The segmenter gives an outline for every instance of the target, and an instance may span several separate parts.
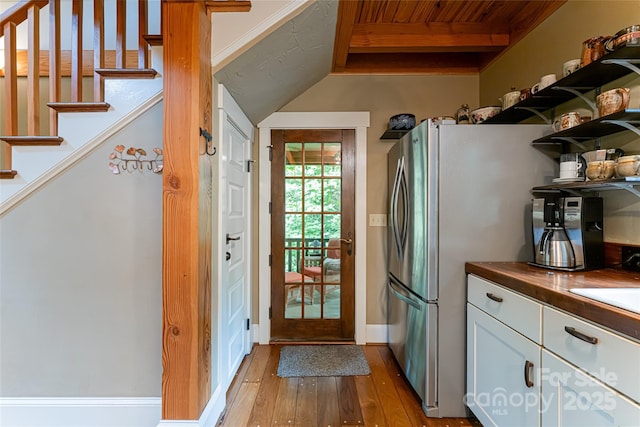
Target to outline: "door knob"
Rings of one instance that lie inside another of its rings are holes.
[[[352,254],[352,249],[353,241],[352,236],[350,231],[348,234],[347,232],[347,237],[346,239],[342,238],[340,238],[340,242],[347,245],[347,253],[350,257]]]
[[[240,236],[232,238],[228,232],[226,235],[226,244],[228,245],[230,241],[236,241],[240,240]]]

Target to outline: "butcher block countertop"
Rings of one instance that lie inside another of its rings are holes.
[[[569,292],[573,288],[615,288],[640,287],[640,273],[611,269],[604,269],[582,272],[567,272],[550,270],[529,265],[523,262],[467,262],[466,267],[466,272],[499,284],[544,303],[606,327],[640,341],[640,314],[626,310]]]

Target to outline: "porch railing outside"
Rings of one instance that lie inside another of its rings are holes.
[[[329,239],[323,239],[312,237],[304,239],[306,245],[303,246],[303,238],[285,238],[285,272],[300,272],[302,259],[301,255],[304,253],[305,256],[316,256],[323,255],[326,249]]]

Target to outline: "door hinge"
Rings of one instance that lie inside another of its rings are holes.
[[[269,161],[272,161],[273,159],[273,150],[274,146],[272,145],[268,145],[267,147],[269,150]]]
[[[250,329],[250,320],[248,317],[246,320],[246,330],[249,331]]]
[[[250,173],[251,171],[252,163],[254,163],[257,161],[253,160],[247,160],[247,172]]]
[[[269,207],[268,211],[270,215],[272,212],[272,202],[269,202]]]
[[[273,255],[269,254],[268,259],[268,263],[271,268],[272,265],[272,256]]]
[[[273,318],[272,317],[272,308],[270,305],[269,310],[269,319]]]

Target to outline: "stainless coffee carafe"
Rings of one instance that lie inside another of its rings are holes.
[[[534,199],[532,213],[533,237],[535,255],[533,264],[547,268],[571,271],[600,268],[603,262],[602,198],[562,197],[556,196]]]
[[[545,227],[543,234],[536,250],[536,263],[551,267],[575,268],[575,256],[573,248],[564,227],[558,226]]]

